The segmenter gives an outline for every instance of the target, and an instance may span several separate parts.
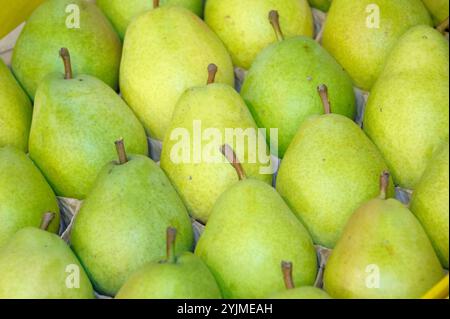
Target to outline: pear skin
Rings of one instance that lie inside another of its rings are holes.
[[[436,26],[443,22],[445,19],[449,17],[449,1],[447,0],[422,0],[428,9],[432,16]]]

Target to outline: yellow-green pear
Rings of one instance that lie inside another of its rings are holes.
[[[45,179],[39,170],[29,158],[21,151],[9,146],[0,148],[0,247],[4,245],[18,230],[27,227],[39,227],[42,217],[43,212],[50,211],[54,212],[59,212],[58,204],[55,195]],[[49,232],[57,232],[59,228],[59,213],[57,213],[48,228]]]
[[[421,177],[429,161],[434,153],[449,136],[449,47],[448,42],[439,32],[428,26],[417,26],[409,30],[399,41],[390,54],[384,70],[369,96],[364,118],[364,130],[379,149],[387,162],[393,176],[394,182],[404,188],[413,189]]]
[[[317,272],[317,256],[311,239],[306,229],[296,217],[276,191],[269,185],[253,178],[247,178],[243,169],[230,146],[224,145],[222,152],[236,169],[240,179],[218,198],[205,229],[196,247],[195,254],[201,257],[216,278],[224,298],[237,299],[243,299],[266,298],[271,292],[283,290],[284,284],[280,272],[279,264],[280,260],[290,260],[297,265],[294,272],[295,284],[299,286],[313,285]]]
[[[223,158],[219,151],[224,142],[238,145],[237,152],[238,156],[243,159],[243,165],[248,175],[270,184],[272,180],[273,167],[269,156],[264,134],[260,132],[244,102],[238,93],[230,86],[214,82],[215,73],[217,69],[212,63],[208,68],[210,73],[208,81],[206,81],[206,66],[204,70],[204,81],[209,84],[188,89],[181,97],[177,105],[166,137],[163,144],[161,159],[161,166],[167,174],[180,195],[183,199],[191,215],[203,223],[207,222],[213,206],[219,196],[238,180],[234,170]]]
[[[413,194],[410,208],[419,220],[427,233],[443,266],[447,269],[449,268],[449,148],[448,143],[433,157],[418,184],[417,184]]]
[[[185,8],[174,6],[164,6],[150,11],[140,16],[129,25],[125,39],[120,75],[120,85],[122,94],[124,98],[140,119],[149,134],[155,139],[163,140],[169,125],[176,103],[185,90],[192,87],[204,84],[204,69],[209,63],[214,63],[220,68],[216,78],[217,82],[234,85],[234,73],[231,59],[224,45],[220,40],[199,17]]]
[[[355,85],[364,90],[370,90],[382,71],[384,64],[389,53],[400,37],[404,33],[413,26],[422,24],[431,25],[432,21],[424,5],[421,0],[333,0],[325,23],[322,41],[324,48],[329,51],[351,76]]]
[[[113,143],[119,136],[125,138],[129,141],[129,150],[134,153],[146,155],[148,151],[147,139],[143,127],[131,110],[119,96],[111,88],[101,81],[89,75],[73,75],[68,50],[64,48],[60,51],[65,67],[65,75],[56,73],[47,76],[37,90],[29,142],[30,156],[43,173],[55,191],[59,196],[81,199],[85,198],[94,182],[98,173],[104,165],[115,158],[115,151]]]
[[[367,202],[357,209],[350,219],[338,243],[332,253],[326,265],[324,276],[324,288],[332,297],[340,299],[346,298],[357,299],[403,299],[420,298],[444,277],[444,272],[432,245],[420,223],[407,207],[395,199],[385,199],[389,177],[386,172],[382,177],[380,196]]]
[[[291,37],[301,35],[312,37],[314,32],[313,19],[311,11],[307,0],[248,0],[244,1],[240,0],[207,0],[205,7],[205,21],[220,38],[225,44],[231,54],[234,64],[239,67],[246,69],[250,67],[257,54],[268,45],[276,41],[277,39],[271,27],[267,22],[267,15],[272,10],[276,10],[280,13],[281,19],[281,26],[286,37]]]
[[[82,206],[74,221],[71,237],[72,248],[85,268],[97,291],[113,297],[125,283],[133,273],[137,271],[147,263],[157,261],[163,256],[166,249],[165,231],[169,226],[178,229],[178,237],[176,249],[177,254],[191,249],[193,245],[193,230],[187,211],[177,193],[164,173],[150,158],[140,155],[127,155],[122,140],[118,140],[116,144],[119,160],[106,165],[100,173],[94,186]]]
[[[449,0],[422,0],[428,9],[432,16],[436,26],[442,23],[445,19],[449,17]]]
[[[22,89],[8,68],[0,58],[0,147],[9,145],[20,149],[26,152],[28,149],[28,140],[32,114],[32,106],[28,97]]]
[[[326,86],[320,86],[319,91],[325,106],[325,114],[312,116],[307,119],[300,128],[289,147],[281,164],[277,179],[276,187],[278,191],[298,217],[308,229],[315,243],[329,248],[333,248],[340,236],[349,218],[360,205],[378,194],[379,190],[379,173],[388,168],[381,154],[356,123],[344,116],[331,113],[329,102],[326,92]],[[391,183],[390,196],[395,193]]]

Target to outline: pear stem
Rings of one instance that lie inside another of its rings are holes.
[[[445,30],[449,28],[449,17],[448,17],[436,27],[436,30],[443,34],[445,33]]]
[[[221,152],[229,162],[234,168],[236,170],[239,180],[245,180],[246,176],[245,172],[234,151],[228,144],[224,144],[221,148]]]
[[[284,40],[284,36],[280,25],[279,19],[279,15],[278,11],[274,10],[271,10],[269,13],[269,20],[274,30],[278,41],[280,41],[280,42]]]
[[[73,78],[73,74],[72,70],[70,54],[68,49],[66,48],[61,48],[59,54],[63,61],[65,70],[65,78],[66,80],[71,79]]]
[[[387,193],[389,186],[390,177],[390,173],[388,171],[384,171],[380,177],[380,193],[379,198],[385,200],[387,197]]]
[[[293,270],[293,266],[292,262],[282,261],[281,265],[282,269],[283,276],[286,288],[289,289],[294,289],[295,287],[295,285],[293,281],[292,270]]]
[[[208,69],[208,77],[207,84],[213,84],[215,82],[215,78],[218,70],[218,68],[215,64],[211,63],[213,64],[209,64]]]
[[[329,100],[328,89],[326,85],[324,84],[322,84],[317,87],[317,90],[320,96],[324,109],[325,114],[330,114],[332,113],[331,108],[331,104]]]
[[[128,161],[127,155],[125,149],[124,142],[123,138],[120,139],[116,141],[115,140],[115,144],[119,160],[119,164],[122,165],[128,162]]]
[[[50,224],[54,218],[56,214],[51,212],[48,212],[44,214],[41,221],[40,228],[41,229],[46,231],[48,228]]]
[[[168,263],[172,263],[172,264],[176,262],[175,249],[175,244],[177,231],[176,229],[172,227],[168,227],[167,229],[166,238],[166,262]]]
[[[153,0],[153,7],[154,9],[159,7],[160,5],[160,0]]]

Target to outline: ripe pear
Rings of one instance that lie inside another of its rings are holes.
[[[121,43],[117,34],[108,20],[94,4],[86,0],[47,0],[36,9],[28,20],[15,45],[12,61],[12,70],[30,97],[34,99],[35,93],[39,85],[47,74],[58,71],[60,67],[57,58],[58,49],[65,46],[71,50],[75,62],[75,73],[80,74],[87,74],[99,78],[114,89],[118,89],[118,78],[121,53]]]
[[[447,270],[449,267],[449,176],[449,148],[448,143],[433,157],[419,182],[416,186],[412,198],[410,209],[416,216],[421,223],[429,237],[442,264]]]
[[[445,19],[449,17],[449,1],[447,0],[422,0],[428,9],[432,16],[436,26],[437,25],[438,25],[444,21]]]
[[[242,95],[259,126],[269,129],[274,127],[279,129],[277,139],[272,141],[273,145],[278,139],[278,156],[282,158],[290,143],[304,120],[312,114],[323,114],[323,106],[316,90],[318,85],[324,83],[328,86],[330,99],[335,113],[344,115],[350,118],[354,118],[356,112],[354,92],[351,79],[333,58],[315,41],[306,37],[295,37],[283,41],[283,33],[278,22],[278,15],[277,11],[270,11],[270,19],[279,38],[279,42],[273,44],[264,49],[257,57],[247,75],[241,91]]]
[[[150,11],[140,16],[132,22],[128,28],[125,40],[120,75],[120,84],[122,95],[140,119],[149,134],[155,139],[163,140],[170,123],[175,105],[182,94],[187,89],[204,83],[204,68],[210,63],[215,63],[219,68],[216,82],[234,85],[234,73],[231,59],[225,47],[218,37],[214,34],[200,18],[185,8],[173,6],[165,6]]]
[[[13,146],[27,152],[28,148],[28,139],[31,122],[32,112],[32,106],[28,97],[22,89],[8,68],[0,58],[0,147],[8,145]]]
[[[72,247],[84,266],[91,280],[98,291],[103,294],[114,296],[132,274],[148,262],[157,261],[164,253],[166,246],[164,233],[169,226],[175,227],[179,233],[176,252],[183,252],[191,249],[193,244],[193,232],[188,214],[180,198],[161,169],[150,158],[139,155],[126,155],[122,141],[116,141],[120,161],[107,164],[100,173],[92,190],[84,202],[74,222],[71,238]]]
[[[308,1],[311,6],[324,12],[327,12],[329,9],[331,5],[332,0],[308,0]]]
[[[30,156],[44,174],[57,194],[61,196],[82,199],[87,195],[99,172],[104,165],[115,158],[115,148],[110,144],[120,136],[129,140],[129,151],[138,154],[148,154],[147,141],[144,128],[124,101],[108,86],[101,81],[91,76],[85,75],[73,76],[67,49],[62,49],[61,54],[65,64],[65,75],[59,74],[52,74],[45,78],[37,91],[36,96],[29,143]]]
[[[169,227],[167,231],[167,236],[166,259],[158,262],[148,263],[138,271],[134,273],[116,295],[116,299],[221,299],[221,295],[220,290],[211,272],[200,258],[189,252],[184,252],[177,256],[175,253],[175,243],[176,229]]]
[[[195,250],[195,254],[201,257],[212,272],[221,289],[224,298],[239,299],[265,298],[268,294],[284,289],[283,281],[279,273],[279,260],[292,260],[297,266],[294,274],[295,284],[299,286],[310,285],[314,283],[317,272],[317,257],[311,238],[305,228],[274,189],[265,183],[252,178],[247,178],[232,149],[228,146],[223,148],[223,153],[236,168],[240,180],[230,187],[226,192],[221,195],[215,204],[208,222]]]
[[[250,137],[246,140],[244,135],[240,136],[236,131],[234,143],[239,144],[238,156],[246,160],[243,165],[249,175],[270,184],[272,180],[272,169],[268,172],[263,172],[262,168],[272,164],[263,163],[260,157],[260,152],[268,153],[267,147],[264,136],[258,133],[258,128],[244,102],[237,92],[230,86],[218,83],[210,84],[189,89],[184,93],[177,104],[168,133],[164,141],[161,156],[161,166],[174,185],[192,216],[203,223],[207,222],[213,206],[219,196],[238,180],[234,170],[228,163],[224,162],[219,150],[227,136],[227,130],[233,129],[248,132]],[[214,65],[210,65],[210,82],[213,82],[216,69]],[[227,141],[230,145],[234,141]]]
[[[42,217],[43,212],[48,211],[59,212],[58,205],[55,195],[45,179],[41,173],[31,160],[22,152],[9,146],[0,149],[0,248],[20,229],[27,227],[39,227]],[[57,232],[59,228],[59,213],[55,217],[47,229],[51,232]]]
[[[270,299],[332,299],[326,292],[321,289],[315,287],[309,286],[305,286],[297,288],[296,289],[292,275],[292,271],[293,267],[291,262],[282,262],[282,269],[286,290],[271,295]]]
[[[350,216],[360,205],[378,194],[379,190],[379,172],[386,170],[387,166],[382,156],[375,146],[355,123],[346,117],[331,113],[331,108],[326,92],[326,86],[319,86],[319,92],[324,102],[325,114],[309,117],[300,128],[292,142],[281,164],[277,179],[277,190],[308,229],[315,243],[329,248],[333,248],[340,236]],[[388,195],[394,195],[394,189],[392,183]]]
[[[97,4],[102,10],[112,23],[122,39],[124,39],[127,28],[132,20],[141,14],[158,6],[160,4],[155,5],[155,1],[145,0],[130,0],[126,1],[120,0],[97,0]],[[160,0],[161,6],[168,5],[175,5],[185,7],[200,17],[203,17],[203,0]]]
[[[411,212],[401,203],[394,199],[386,199],[386,190],[389,178],[389,173],[382,176],[381,191],[380,196],[367,202],[357,209],[350,219],[339,241],[329,259],[324,274],[324,289],[334,298],[381,299],[387,299],[420,298],[444,276],[439,260],[434,251],[431,243],[419,222]]]
[[[424,5],[421,0],[333,0],[325,23],[322,41],[323,47],[335,57],[353,79],[355,85],[364,90],[370,90],[382,71],[384,64],[389,53],[402,34],[413,26],[422,24],[431,25],[432,21]]]
[[[285,33],[286,37],[291,37],[301,35],[312,37],[314,33],[313,19],[311,11],[307,0],[287,0],[283,1],[275,0],[249,0],[245,1],[237,0],[230,0],[226,1],[218,0],[207,0],[205,7],[205,21],[220,38],[225,44],[231,54],[234,65],[245,69],[249,69],[253,61],[261,50],[270,44],[276,41],[276,37],[267,21],[267,16],[270,10],[277,10],[281,16],[281,25]]]
[[[428,26],[418,26],[411,29],[400,39],[390,55],[383,72],[370,94],[365,113],[364,122],[364,129],[367,134],[380,150],[390,167],[395,183],[405,188],[414,189],[433,154],[449,136],[449,44],[439,32]]]
[[[45,230],[53,214],[45,214],[40,229],[30,227],[19,230],[0,251],[0,299],[85,299],[94,298],[94,292],[91,284],[83,268],[67,244],[56,235]]]

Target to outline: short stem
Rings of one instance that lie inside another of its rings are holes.
[[[40,229],[45,230],[47,230],[50,224],[54,218],[56,214],[51,212],[48,212],[43,215],[40,226]]]
[[[61,48],[60,51],[60,56],[62,59],[64,64],[65,72],[65,78],[66,80],[71,79],[73,78],[73,74],[72,69],[70,55],[69,50],[66,48]]]
[[[153,8],[158,8],[160,5],[160,0],[153,0]]]
[[[284,40],[284,36],[280,25],[279,19],[279,15],[278,11],[274,10],[271,10],[269,13],[269,20],[274,30],[278,41],[280,41],[280,42]]]
[[[166,262],[169,263],[174,263],[176,262],[175,251],[175,247],[176,235],[177,231],[176,229],[172,227],[168,227],[167,229],[166,238]]]
[[[115,141],[115,144],[119,160],[119,164],[121,165],[127,163],[128,161],[127,155],[125,149],[124,142],[123,138],[119,139],[120,140]]]
[[[380,177],[380,193],[379,198],[384,200],[385,199],[387,198],[387,194],[389,186],[390,178],[390,174],[388,171],[384,171]]]
[[[215,78],[218,70],[218,68],[215,64],[211,63],[213,64],[209,64],[208,69],[208,77],[207,84],[213,84],[215,82]]]
[[[442,33],[445,33],[445,30],[449,28],[449,17],[448,17],[436,27],[436,30]]]
[[[224,144],[221,148],[221,152],[229,162],[234,168],[236,170],[239,180],[243,180],[247,178],[245,172],[234,151],[228,144]]]
[[[289,289],[294,289],[295,287],[293,280],[292,272],[293,268],[292,262],[290,262],[282,261],[282,268],[283,276],[286,288]]]
[[[324,84],[322,84],[317,87],[317,89],[319,94],[322,102],[325,114],[330,114],[332,113],[331,108],[331,104],[329,99],[328,90],[327,86]]]

